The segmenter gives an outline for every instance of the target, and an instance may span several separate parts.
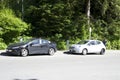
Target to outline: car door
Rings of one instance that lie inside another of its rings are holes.
[[[47,40],[41,39],[41,47],[40,48],[42,49],[40,49],[42,53],[48,53],[49,47],[49,41]]]
[[[41,49],[40,40],[38,39],[34,40],[33,40],[30,45],[29,50],[30,53],[32,54],[36,53],[40,53],[40,47]]]
[[[96,42],[94,41],[90,41],[90,43],[88,45],[88,53],[92,53],[96,52]]]
[[[102,49],[101,44],[101,42],[100,41],[96,41],[96,53],[100,53],[101,49]]]

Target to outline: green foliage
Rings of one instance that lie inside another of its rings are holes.
[[[103,40],[101,39],[107,38],[108,34],[107,26],[108,26],[106,22],[103,20],[95,20],[97,21],[93,23],[94,25],[92,27],[92,35],[93,39],[98,39]]]
[[[13,10],[7,9],[4,9],[0,10],[0,27],[2,28],[1,33],[2,31],[2,35],[1,35],[5,43],[8,44],[13,41],[13,38],[17,38],[18,36],[22,35],[22,32],[26,31],[28,27],[28,25],[20,19],[16,17],[12,11]]]
[[[120,50],[120,40],[114,40],[112,41],[108,41],[107,44],[107,49],[111,49]]]
[[[107,41],[107,45],[106,48],[109,49],[113,49],[111,48],[112,46],[110,41],[109,41]]]
[[[57,43],[57,47],[59,50],[63,50],[67,49],[66,44],[66,42],[64,41],[60,41]]]
[[[27,36],[18,36],[17,38],[13,38],[13,41],[15,41],[11,43],[16,43],[20,42],[20,39],[22,39],[22,41],[26,41],[32,38],[33,37]]]
[[[7,47],[8,46],[4,43],[2,38],[0,38],[0,50],[6,49]]]
[[[110,34],[109,39],[112,40],[119,40],[120,38],[120,21],[115,21],[117,20],[113,21],[113,22],[109,24],[108,31],[109,36]]]
[[[22,36],[23,34],[27,36],[37,37],[41,37],[46,38],[55,42],[58,43],[58,49],[65,49],[66,44],[65,40],[70,40],[70,44],[76,43],[80,40],[87,39],[89,38],[89,28],[87,24],[87,20],[86,11],[88,3],[88,0],[23,0],[23,4],[21,0],[1,0],[0,7],[0,9],[5,9],[0,11],[0,37],[2,37],[4,43],[8,44],[17,40],[19,36]],[[98,39],[103,40],[105,37],[108,41],[107,49],[119,49],[119,45],[120,43],[118,43],[120,39],[120,0],[91,0],[90,26],[92,29],[92,39]],[[23,16],[25,21],[32,26],[28,29],[28,25],[16,17],[15,15],[19,17]],[[6,11],[5,7],[13,9],[13,11],[7,9]],[[22,4],[23,6],[23,12],[22,9]],[[13,13],[14,10],[15,14]]]
[[[10,6],[7,5],[9,4],[9,0],[0,0],[0,9],[3,9]]]
[[[119,40],[115,40],[110,44],[114,46],[111,46],[113,50],[114,49],[120,49],[120,45],[118,44],[120,44],[120,40],[118,41]]]

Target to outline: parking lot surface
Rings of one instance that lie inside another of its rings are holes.
[[[120,50],[107,50],[105,55],[91,54],[87,55],[73,54],[66,53],[66,51],[57,51],[57,53],[56,54],[52,56],[46,55],[31,55],[26,57],[14,56],[10,56],[5,53],[4,54],[4,50],[0,52],[1,53],[0,58],[0,80],[120,80]]]

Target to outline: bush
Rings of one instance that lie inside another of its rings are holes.
[[[7,48],[7,45],[5,43],[1,42],[0,43],[0,50],[3,50]]]
[[[111,45],[113,50],[114,48],[115,50],[120,49],[120,40],[114,40]]]
[[[120,40],[114,40],[112,41],[108,41],[107,44],[107,49],[119,50],[120,48]]]
[[[57,47],[59,50],[63,50],[67,49],[66,46],[66,42],[64,41],[59,42],[57,43]]]
[[[26,40],[33,38],[29,36],[20,36],[16,38],[13,38],[13,42],[9,43],[9,44],[13,43],[17,43],[21,41],[19,40],[22,39],[24,41],[28,41]]]
[[[80,40],[81,39],[77,38],[75,39],[69,40],[68,44],[67,45],[67,40],[65,41],[66,40],[61,40],[57,42],[57,48],[60,50],[64,50],[68,49],[70,45],[78,43]]]
[[[2,41],[4,40],[0,38],[0,50],[6,49],[7,47],[7,45]]]
[[[107,49],[111,49],[111,42],[109,41],[107,41],[107,46],[106,47]]]
[[[12,10],[8,9],[2,9],[4,10],[0,10],[0,27],[2,28],[1,33],[2,31],[2,35],[1,35],[4,40],[5,43],[8,44],[11,42],[13,42],[13,39],[18,37],[18,36],[22,35],[22,33],[26,31],[28,29],[28,25],[20,19],[16,17]]]

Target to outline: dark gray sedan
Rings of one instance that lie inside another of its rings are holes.
[[[8,46],[7,51],[8,52],[12,54],[23,56],[28,56],[30,54],[44,54],[55,55],[53,54],[57,51],[56,44],[44,39],[40,39],[42,38],[38,39],[32,39],[25,42],[18,43],[14,44]]]

